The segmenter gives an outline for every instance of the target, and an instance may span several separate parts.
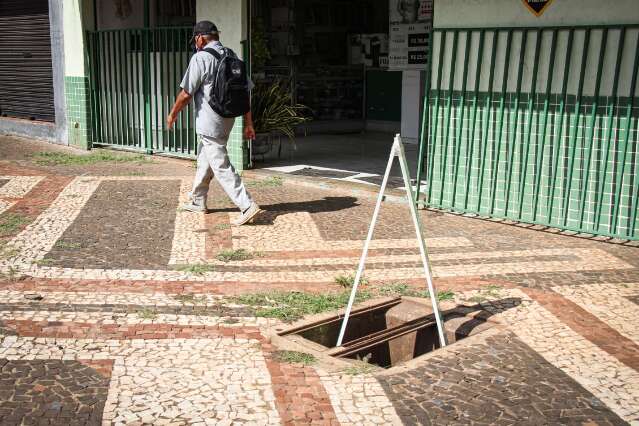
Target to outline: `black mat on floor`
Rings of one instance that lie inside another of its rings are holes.
[[[292,175],[313,177],[336,178],[340,179],[353,176],[357,173],[346,172],[331,170],[327,170],[317,169],[308,167],[289,173]]]

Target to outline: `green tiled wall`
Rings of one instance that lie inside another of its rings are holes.
[[[89,81],[87,77],[79,77],[65,76],[65,83],[66,114],[67,116],[69,145],[85,149],[90,149],[91,116],[89,88]]]
[[[503,119],[500,127],[501,93],[477,93],[477,112],[473,118],[474,92],[442,92],[431,91],[429,137],[426,151],[428,178],[427,197],[429,206],[521,221],[598,235],[607,235],[627,239],[639,239],[639,201],[635,177],[637,150],[631,142],[637,140],[639,117],[638,102],[625,98],[598,97],[596,105],[593,97],[583,97],[578,111],[575,96],[567,96],[563,113],[560,106],[562,95],[552,94],[547,98],[539,93],[532,99],[526,94],[507,93],[503,101]],[[437,95],[441,100],[435,110]]]

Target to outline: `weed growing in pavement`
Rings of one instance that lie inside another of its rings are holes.
[[[54,262],[54,260],[52,259],[44,258],[35,261],[32,263],[38,266],[44,266],[42,267],[51,266]]]
[[[125,174],[128,176],[145,176],[146,174],[145,172],[139,171],[132,171]]]
[[[55,243],[55,247],[57,248],[64,249],[77,249],[81,248],[81,244],[79,243],[73,242],[69,242],[62,240],[60,240]]]
[[[203,275],[209,272],[214,272],[214,266],[209,264],[193,264],[191,265],[181,265],[176,268],[177,271],[199,275]]]
[[[501,293],[502,287],[497,285],[492,284],[488,285],[479,291],[476,295],[472,296],[467,299],[470,302],[477,303],[481,303],[486,302],[491,299],[496,299],[500,297]]]
[[[500,297],[501,293],[502,287],[497,285],[489,285],[479,291],[476,295],[472,296],[465,300],[475,303],[481,303],[489,301],[491,299],[496,299]]]
[[[23,226],[31,223],[32,219],[22,215],[13,213],[9,213],[0,218],[0,236],[8,236],[13,234],[17,231]]]
[[[283,185],[283,181],[282,177],[278,176],[273,176],[265,179],[249,181],[245,183],[247,187],[256,188],[260,188],[279,187]]]
[[[7,248],[6,243],[7,242],[0,242],[0,260],[3,260],[10,259],[16,256],[20,253],[20,251],[14,248]]]
[[[33,155],[36,164],[46,166],[55,166],[88,165],[100,163],[152,163],[151,159],[143,155],[119,155],[109,152],[97,152],[85,155],[77,155],[59,152],[40,152]]]
[[[243,249],[238,249],[236,250],[224,250],[218,253],[216,257],[217,260],[224,262],[239,261],[243,261],[252,259],[255,256]]]
[[[371,373],[374,369],[374,367],[368,364],[360,363],[362,364],[360,364],[345,368],[343,371],[346,374],[354,376],[358,375],[367,374]]]
[[[141,319],[145,319],[152,320],[157,318],[158,314],[154,309],[144,308],[144,309],[137,311],[137,314]]]
[[[405,296],[420,297],[424,297],[429,293],[426,291],[420,291],[416,290],[408,285],[404,283],[391,283],[378,288],[377,291],[381,296]]]
[[[197,296],[191,293],[187,294],[182,294],[173,296],[173,298],[183,304],[195,304],[193,305],[204,303],[206,302],[206,297],[202,296]]]
[[[213,227],[214,230],[226,230],[231,228],[231,225],[226,223],[221,223],[223,224],[218,224]]]
[[[276,361],[283,363],[299,364],[308,365],[313,365],[318,361],[314,355],[306,353],[294,351],[289,351],[283,350],[274,352],[273,357]]]
[[[18,269],[17,269],[12,266],[10,266],[5,274],[0,273],[0,278],[3,278],[8,280],[9,281],[15,281],[21,278],[22,276]]]
[[[487,301],[489,299],[479,294],[477,295],[475,295],[465,300],[475,303],[482,303]]]
[[[370,353],[365,356],[361,358],[357,355],[357,362],[353,365],[344,369],[344,374],[354,375],[367,374],[373,371],[374,368],[369,362],[372,356]]]
[[[393,297],[400,296],[430,298],[430,294],[428,290],[418,290],[408,285],[409,284],[398,282],[400,283],[393,283],[382,286],[375,289],[376,294],[380,296]],[[455,296],[455,293],[449,290],[445,290],[437,292],[437,300],[440,301],[453,300]]]
[[[298,292],[275,292],[273,293],[259,293],[242,295],[230,298],[233,302],[254,308],[254,316],[272,318],[276,318],[288,322],[294,321],[306,315],[316,314],[339,309],[345,307],[350,296],[350,292],[345,292],[334,294],[317,294]],[[366,291],[361,291],[357,293],[356,302],[361,302],[371,298],[372,294]]]
[[[347,276],[341,275],[336,277],[335,276],[334,282],[335,280],[335,283],[340,285],[345,288],[349,288],[353,287],[355,279],[355,276],[349,275]],[[362,276],[360,279],[360,285],[366,285],[369,283],[367,279],[366,278]]]

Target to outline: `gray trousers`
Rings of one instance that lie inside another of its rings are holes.
[[[235,205],[242,211],[248,209],[252,202],[252,198],[248,193],[240,177],[235,170],[229,159],[226,144],[221,144],[210,139],[205,136],[199,136],[197,167],[191,194],[191,199],[194,204],[205,207],[210,183],[213,177],[215,176],[220,185]]]

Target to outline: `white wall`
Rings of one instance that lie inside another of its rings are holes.
[[[639,0],[554,0],[540,17],[536,17],[520,0],[435,0],[434,11],[434,26],[439,28],[450,27],[480,27],[503,26],[547,26],[636,23],[639,22]]]
[[[84,34],[83,17],[82,0],[64,0],[63,6],[64,46],[64,50],[65,76],[85,76]]]
[[[197,0],[196,5],[196,21],[207,20],[212,21],[217,26],[220,33],[220,41],[226,46],[231,48],[238,56],[242,57],[242,50],[241,41],[247,39],[247,17],[246,2],[242,0]]]

